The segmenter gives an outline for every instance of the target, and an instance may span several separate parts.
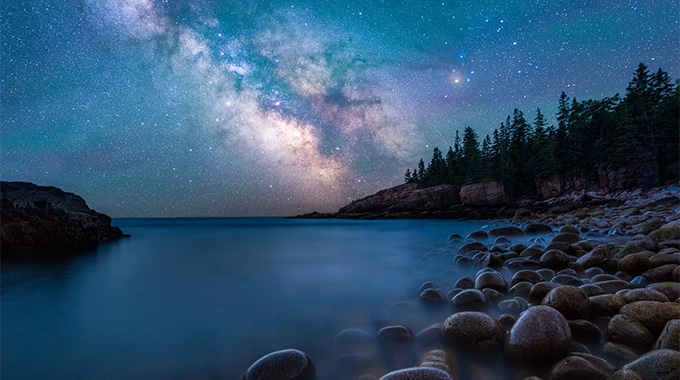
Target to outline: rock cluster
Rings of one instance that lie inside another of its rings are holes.
[[[680,379],[680,217],[675,200],[661,196],[638,204],[620,203],[590,209],[584,214],[579,210],[539,215],[522,229],[510,228],[472,233],[465,239],[459,235],[452,235],[448,242],[455,268],[467,268],[471,276],[453,277],[442,283],[427,282],[413,292],[424,306],[446,312],[448,317],[413,334],[408,324],[384,326],[376,332],[350,329],[359,344],[336,359],[338,378],[394,380],[457,379],[645,379]],[[350,332],[342,331],[335,342],[346,340]],[[612,227],[620,229],[622,235],[612,236]],[[284,379],[273,376],[265,379]]]
[[[118,227],[111,226],[111,219],[107,216],[90,209],[82,198],[74,194],[65,192],[55,187],[45,187],[23,182],[0,182],[2,221],[0,228],[0,236],[3,259],[14,257],[22,258],[41,257],[48,257],[55,254],[94,247],[101,243],[115,240],[125,235]]]

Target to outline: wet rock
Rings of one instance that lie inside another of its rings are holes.
[[[486,240],[489,238],[489,234],[485,231],[480,231],[482,230],[478,231],[475,231],[469,234],[468,233],[467,239],[480,240]]]
[[[643,254],[638,253],[634,253],[626,256],[619,260],[617,266],[618,270],[628,273],[633,276],[635,276],[649,269],[651,264],[649,258]]]
[[[676,282],[680,282],[680,266],[679,266],[675,268],[674,269],[672,273],[672,280]]]
[[[615,293],[623,289],[631,289],[635,287],[627,281],[619,280],[611,280],[598,282],[594,284],[602,288],[605,293]]]
[[[665,240],[663,241],[662,241],[657,244],[657,248],[661,251],[662,250],[669,249],[674,249],[674,252],[677,252],[678,249],[680,249],[680,240]]]
[[[542,302],[543,305],[549,306],[559,311],[567,320],[580,319],[586,319],[590,318],[591,310],[590,300],[585,292],[577,287],[564,285],[556,288],[550,291],[544,298]]]
[[[491,304],[496,304],[501,301],[506,299],[507,297],[502,293],[494,289],[490,288],[483,288],[482,291]]]
[[[429,289],[434,289],[438,288],[438,285],[435,283],[431,281],[425,281],[420,287],[418,291],[418,293],[422,293],[424,290]]]
[[[552,249],[545,252],[540,258],[539,263],[542,267],[557,270],[567,267],[569,264],[569,256],[564,252],[556,249]]]
[[[519,314],[523,309],[521,305],[517,300],[513,299],[505,299],[507,300],[500,301],[497,306],[500,311],[504,313],[508,313],[514,315],[519,315]]]
[[[626,303],[630,303],[640,301],[650,301],[665,302],[669,302],[669,299],[664,294],[652,289],[641,288],[637,289],[623,290],[617,293],[620,297],[621,296]]]
[[[493,237],[504,236],[514,237],[517,236],[526,236],[526,233],[522,229],[512,226],[505,227],[497,228],[489,231],[489,236]]]
[[[654,343],[654,337],[648,329],[643,324],[632,318],[623,314],[617,314],[608,323],[606,334],[609,341],[622,344],[639,350],[648,350]]]
[[[530,258],[534,260],[537,260],[543,255],[544,251],[542,248],[534,246],[525,249],[519,253],[520,257],[526,257]]]
[[[574,244],[580,241],[581,239],[579,235],[578,234],[570,233],[559,233],[559,234],[552,238],[551,240],[551,244],[557,242],[565,243],[570,244]]]
[[[631,317],[642,323],[654,336],[658,335],[669,320],[674,319],[680,319],[680,304],[676,303],[666,303],[651,301],[638,301],[626,305],[620,309],[620,313]]]
[[[599,367],[610,373],[614,372],[617,368],[612,363],[598,356],[592,354],[584,353],[571,353],[571,355],[577,356],[585,359],[589,361]]]
[[[475,280],[469,277],[462,277],[454,284],[454,288],[467,289],[473,289],[475,284]]]
[[[444,346],[443,336],[441,332],[441,328],[444,323],[435,323],[421,330],[417,333],[415,337],[417,342],[420,347],[429,348],[440,348]]]
[[[581,233],[580,232],[577,228],[572,225],[565,225],[561,227],[560,228],[558,231],[560,234],[565,233],[567,233],[579,235]]]
[[[680,265],[680,254],[657,253],[649,257],[651,267],[654,268],[664,265],[671,264]]]
[[[457,362],[454,356],[447,352],[442,350],[433,350],[424,354],[420,361],[420,366],[439,369],[453,376],[457,370]]]
[[[600,380],[605,380],[609,377],[610,373],[586,359],[578,356],[568,356],[557,363],[552,367],[548,376],[548,380],[570,380],[577,379]]]
[[[488,249],[485,245],[479,242],[472,242],[466,244],[459,248],[458,253],[463,254],[468,253],[474,251],[487,251]]]
[[[626,244],[626,246],[636,246],[648,251],[654,251],[656,248],[656,243],[652,239],[647,236],[643,234],[639,234],[632,237]]]
[[[590,297],[598,295],[604,294],[604,290],[598,286],[593,284],[583,284],[585,285],[580,285],[579,288],[583,290]]]
[[[512,327],[516,321],[516,317],[510,314],[506,313],[503,314],[498,317],[499,324],[500,322],[506,331],[509,331]]]
[[[375,341],[374,336],[368,332],[364,330],[356,328],[351,328],[340,331],[334,338],[334,345],[337,352],[342,353],[350,353],[354,352],[367,351],[373,348]]]
[[[680,219],[675,221],[671,222],[664,225],[658,229],[648,234],[649,237],[656,243],[667,240],[680,240]]]
[[[665,224],[663,221],[656,219],[652,219],[634,228],[634,233],[639,234],[643,234],[647,235],[652,232],[663,226]]]
[[[388,326],[380,329],[377,334],[378,342],[389,345],[394,344],[408,344],[413,343],[414,339],[414,335],[410,329],[404,326],[396,325],[394,326]]]
[[[284,350],[273,352],[261,358],[251,365],[243,377],[243,380],[316,380],[316,370],[314,364],[309,356],[303,352],[293,349]]]
[[[611,361],[618,366],[629,362],[633,360],[638,356],[636,352],[631,348],[624,345],[619,344],[610,342],[605,342],[602,346],[601,350],[605,358]]]
[[[646,271],[641,274],[640,275],[644,278],[650,283],[662,282],[673,281],[673,270],[678,266],[675,264],[666,264]]]
[[[488,301],[485,295],[482,291],[475,289],[467,289],[462,291],[452,298],[451,302],[451,306],[457,311],[480,311],[486,309],[488,306]]]
[[[494,241],[494,245],[505,244],[512,242],[510,240],[510,239],[504,236],[498,236]]]
[[[559,274],[552,278],[552,282],[564,285],[579,286],[583,284],[583,281],[576,277],[572,275]]]
[[[539,282],[532,287],[530,291],[528,301],[532,304],[537,305],[541,304],[545,296],[552,290],[562,285],[550,282]]]
[[[658,349],[646,353],[634,361],[624,366],[624,368],[629,369],[635,372],[645,380],[677,380],[680,376],[680,352],[667,349]]]
[[[648,285],[648,281],[643,277],[641,276],[637,276],[630,281],[630,282],[634,287],[641,288],[645,287]]]
[[[401,369],[389,373],[380,378],[380,380],[421,380],[425,379],[430,380],[453,380],[451,376],[446,372],[440,369],[427,367],[414,367],[412,368]]]
[[[459,312],[448,317],[442,327],[442,332],[446,343],[453,348],[467,352],[476,352],[482,354],[492,354],[498,351],[502,348],[505,331],[500,323],[494,318],[487,314],[479,312]]]
[[[680,319],[674,319],[667,322],[654,345],[654,349],[671,349],[676,351],[680,351]]]
[[[591,318],[595,318],[603,316],[613,316],[619,313],[620,309],[624,307],[626,303],[621,297],[613,294],[605,294],[601,295],[595,296],[590,297],[591,309]]]
[[[680,283],[674,282],[662,282],[660,283],[656,283],[648,286],[649,289],[657,291],[665,295],[670,300],[674,300],[680,297]]]
[[[595,325],[588,321],[580,319],[581,320],[572,320],[568,321],[573,340],[583,343],[590,346],[600,343],[602,336],[599,329]]]
[[[609,244],[604,244],[595,248],[589,252],[582,256],[577,259],[576,263],[581,265],[584,268],[589,268],[598,266],[602,264],[604,260],[610,257],[610,252],[613,246]]]
[[[449,239],[449,242],[461,242],[464,240],[462,236],[458,234],[451,234],[448,239]]]
[[[478,261],[480,266],[484,267],[497,268],[501,267],[503,264],[503,260],[500,259],[496,254],[489,252],[485,253],[484,253],[479,257]]]
[[[514,274],[511,280],[511,287],[520,282],[529,282],[533,284],[544,281],[541,275],[535,271],[531,270],[520,270]]]
[[[520,297],[528,300],[530,292],[533,286],[532,282],[523,281],[516,284],[509,290],[508,295],[512,297]]]
[[[571,334],[568,323],[562,314],[550,306],[534,306],[522,313],[509,332],[505,344],[505,353],[511,360],[529,365],[549,365],[564,357],[568,352],[571,339]]]
[[[549,281],[555,276],[555,272],[551,269],[546,268],[542,268],[535,271],[540,274],[543,278],[544,280],[542,281]]]
[[[616,276],[611,274],[607,274],[606,273],[602,274],[596,275],[591,278],[591,282],[600,282],[614,280],[621,280]]]
[[[603,274],[604,272],[601,268],[597,267],[593,267],[589,268],[584,271],[584,275],[585,275],[589,278],[591,278],[599,274]]]
[[[508,289],[507,283],[501,274],[497,272],[486,272],[477,276],[475,283],[475,288],[480,290],[482,289],[489,288],[505,293]]]
[[[645,380],[641,377],[635,372],[629,369],[623,368],[612,375],[609,380]]]
[[[422,291],[419,297],[421,301],[427,304],[434,305],[443,304],[447,303],[447,299],[445,297],[439,289],[434,289],[430,288]]]
[[[551,227],[548,225],[540,223],[532,223],[528,225],[527,225],[524,231],[528,234],[537,234],[548,233],[553,232]]]
[[[515,244],[510,247],[510,250],[519,254],[527,248],[526,245],[519,243],[517,244]]]

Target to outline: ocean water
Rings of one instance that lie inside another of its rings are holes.
[[[27,265],[3,263],[1,275],[1,379],[240,379],[251,363],[267,353],[288,347],[306,351],[316,364],[320,380],[337,377],[333,339],[344,328],[361,328],[373,334],[380,328],[393,323],[404,323],[415,332],[446,317],[450,310],[429,310],[418,303],[418,287],[426,280],[441,282],[445,289],[467,272],[453,265],[453,255],[458,247],[447,244],[449,234],[462,234],[497,225],[489,221],[386,220],[376,221],[336,220],[304,220],[273,218],[215,218],[207,219],[114,219],[113,223],[133,237],[101,246],[95,251],[67,259]]]

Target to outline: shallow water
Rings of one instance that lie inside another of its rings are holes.
[[[449,310],[430,311],[418,304],[418,287],[426,280],[455,282],[464,272],[453,266],[452,255],[457,247],[447,245],[447,237],[454,232],[463,235],[493,224],[487,221],[384,220],[380,221],[330,220],[291,220],[275,218],[232,218],[224,219],[114,219],[113,223],[133,237],[102,246],[95,252],[55,262],[28,265],[4,264],[2,268],[1,329],[2,379],[71,379],[75,378],[126,379],[156,378],[179,379],[239,379],[251,363],[271,351],[293,347],[307,352],[316,363],[320,379],[333,378],[333,337],[344,328],[357,327],[373,333],[391,323],[404,323],[415,332],[431,323],[443,321]],[[411,302],[408,313],[403,312],[403,305],[390,307],[394,302]]]

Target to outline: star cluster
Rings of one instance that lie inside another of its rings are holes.
[[[115,216],[227,216],[282,215],[334,210],[353,199],[402,182],[403,172],[421,157],[430,157],[433,146],[448,148],[456,131],[471,125],[481,136],[491,132],[516,107],[532,115],[539,106],[553,123],[557,97],[561,91],[578,98],[599,98],[623,91],[638,61],[647,63],[653,71],[659,66],[678,78],[680,49],[677,1],[668,0],[544,1],[318,1],[22,0],[2,3],[0,66],[2,141],[0,174],[4,180],[21,180],[59,187],[82,195],[94,209]]]

